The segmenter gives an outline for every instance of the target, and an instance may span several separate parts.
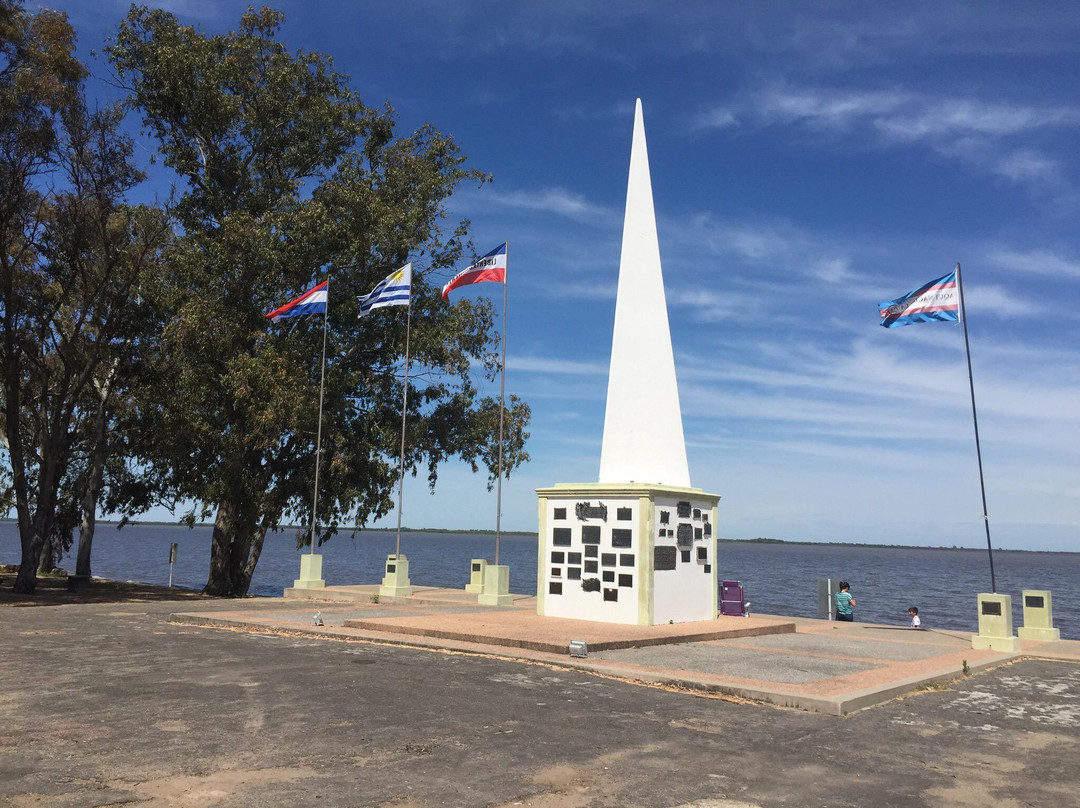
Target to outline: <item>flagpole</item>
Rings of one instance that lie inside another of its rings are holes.
[[[996,581],[986,499],[977,416],[968,333],[961,275],[961,265],[957,261],[956,268],[957,287],[959,292],[960,316],[963,328],[972,410],[982,504],[984,525],[986,534],[992,586],[992,592],[996,594]]]
[[[410,290],[410,301],[408,305],[405,356],[401,434],[399,472],[398,511],[396,543],[395,554],[400,556],[403,490],[405,441],[409,366],[409,353],[411,322],[411,288]]]
[[[498,469],[497,494],[497,513],[495,555],[494,563],[497,567],[499,563],[501,532],[501,500],[503,469],[504,435],[505,392],[506,350],[506,329],[508,288],[508,250],[509,242],[507,239],[503,285],[504,291],[502,333],[501,383],[500,398]]]
[[[320,380],[319,411],[318,419],[314,490],[313,497],[311,531],[311,548],[310,553],[314,556],[316,544],[315,536],[320,463],[321,445],[321,432],[323,417],[323,410],[327,333],[329,286],[327,281],[326,291],[327,295],[327,304],[324,308],[324,319],[322,357]]]

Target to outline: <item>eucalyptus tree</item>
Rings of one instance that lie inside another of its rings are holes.
[[[182,234],[169,260],[169,320],[152,364],[160,375],[138,397],[139,422],[153,445],[142,461],[178,495],[198,504],[185,517],[191,523],[214,516],[208,594],[239,596],[247,593],[268,529],[312,519],[317,434],[321,433],[317,543],[325,541],[343,525],[361,526],[392,508],[401,415],[405,310],[390,308],[359,318],[357,298],[408,259],[414,262],[411,351],[419,371],[411,376],[406,465],[413,474],[424,465],[433,486],[441,462],[453,457],[490,470],[499,403],[478,393],[478,380],[497,371],[492,306],[486,302],[443,305],[435,282],[465,256],[468,222],[448,223],[444,202],[460,184],[486,180],[469,167],[454,140],[430,126],[399,136],[392,108],[368,108],[326,55],[289,51],[277,40],[284,15],[266,8],[246,12],[234,32],[212,35],[182,24],[169,12],[133,6],[107,50],[116,72],[181,185],[176,211]],[[308,318],[284,327],[267,324],[264,313],[329,277],[324,419],[318,423],[324,319]],[[506,469],[524,461],[528,406],[512,400]]]
[[[109,108],[88,112],[83,95],[84,70],[72,55],[75,35],[62,14],[45,11],[30,16],[20,7],[0,0],[0,30],[6,62],[0,73],[0,180],[4,188],[0,220],[0,288],[2,292],[0,366],[3,378],[4,447],[11,465],[11,495],[18,514],[22,559],[14,590],[32,592],[43,553],[48,567],[55,545],[70,541],[72,495],[67,487],[92,424],[101,411],[95,390],[123,357],[119,349],[146,325],[138,313],[139,282],[155,264],[169,229],[160,211],[124,204],[125,195],[142,179],[132,159],[132,142],[120,132],[121,111]]]

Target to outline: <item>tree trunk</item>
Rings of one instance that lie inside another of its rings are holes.
[[[45,544],[45,535],[41,528],[39,520],[26,518],[27,525],[20,518],[20,526],[21,556],[19,570],[13,585],[13,592],[21,594],[31,594],[35,591],[37,580],[38,567],[42,550]]]
[[[221,502],[218,507],[212,539],[210,571],[208,581],[202,592],[206,594],[223,597],[243,597],[247,595],[252,575],[260,555],[267,529],[266,523],[259,524],[254,520],[238,516],[236,506],[231,502]]]
[[[51,535],[46,536],[39,555],[38,570],[38,575],[47,575],[55,572],[57,568],[56,561],[56,554],[53,539]]]
[[[107,449],[106,432],[106,400],[108,393],[107,388],[102,397],[97,416],[95,443],[90,462],[90,471],[86,490],[81,504],[82,518],[80,530],[75,575],[88,579],[91,575],[91,552],[96,522],[96,507],[102,484]]]

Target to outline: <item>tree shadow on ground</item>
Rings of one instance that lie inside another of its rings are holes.
[[[49,606],[70,604],[166,601],[219,600],[198,590],[130,582],[122,582],[93,578],[82,584],[77,591],[70,591],[67,574],[52,576],[39,576],[34,594],[16,594],[12,590],[18,570],[18,565],[0,565],[0,607],[11,606]]]

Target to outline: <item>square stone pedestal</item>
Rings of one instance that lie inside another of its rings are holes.
[[[317,554],[305,554],[301,556],[300,573],[300,578],[294,580],[293,589],[320,589],[325,587],[325,582],[322,578],[322,556]]]
[[[487,564],[484,573],[483,591],[478,595],[477,602],[482,605],[501,606],[511,605],[514,601],[509,592],[509,567],[505,565],[499,565]]]
[[[632,483],[621,484],[563,484],[536,490],[539,498],[539,530],[537,588],[537,611],[539,615],[643,626],[717,619],[718,601],[717,545],[716,525],[719,496],[694,488]]]
[[[1022,639],[1041,641],[1060,641],[1060,630],[1053,627],[1051,591],[1047,590],[1023,590],[1023,617],[1024,625],[1017,630],[1018,636]]]
[[[412,593],[409,577],[409,564],[406,554],[392,554],[387,557],[384,576],[378,595],[385,597],[409,597]]]
[[[1011,595],[995,594],[982,593],[977,595],[979,634],[972,637],[972,647],[976,649],[1015,653],[1020,651],[1021,646],[1019,638],[1013,635]]]
[[[465,592],[476,594],[481,594],[484,590],[484,585],[486,570],[490,563],[485,559],[472,559],[470,563],[470,581],[465,587]]]

